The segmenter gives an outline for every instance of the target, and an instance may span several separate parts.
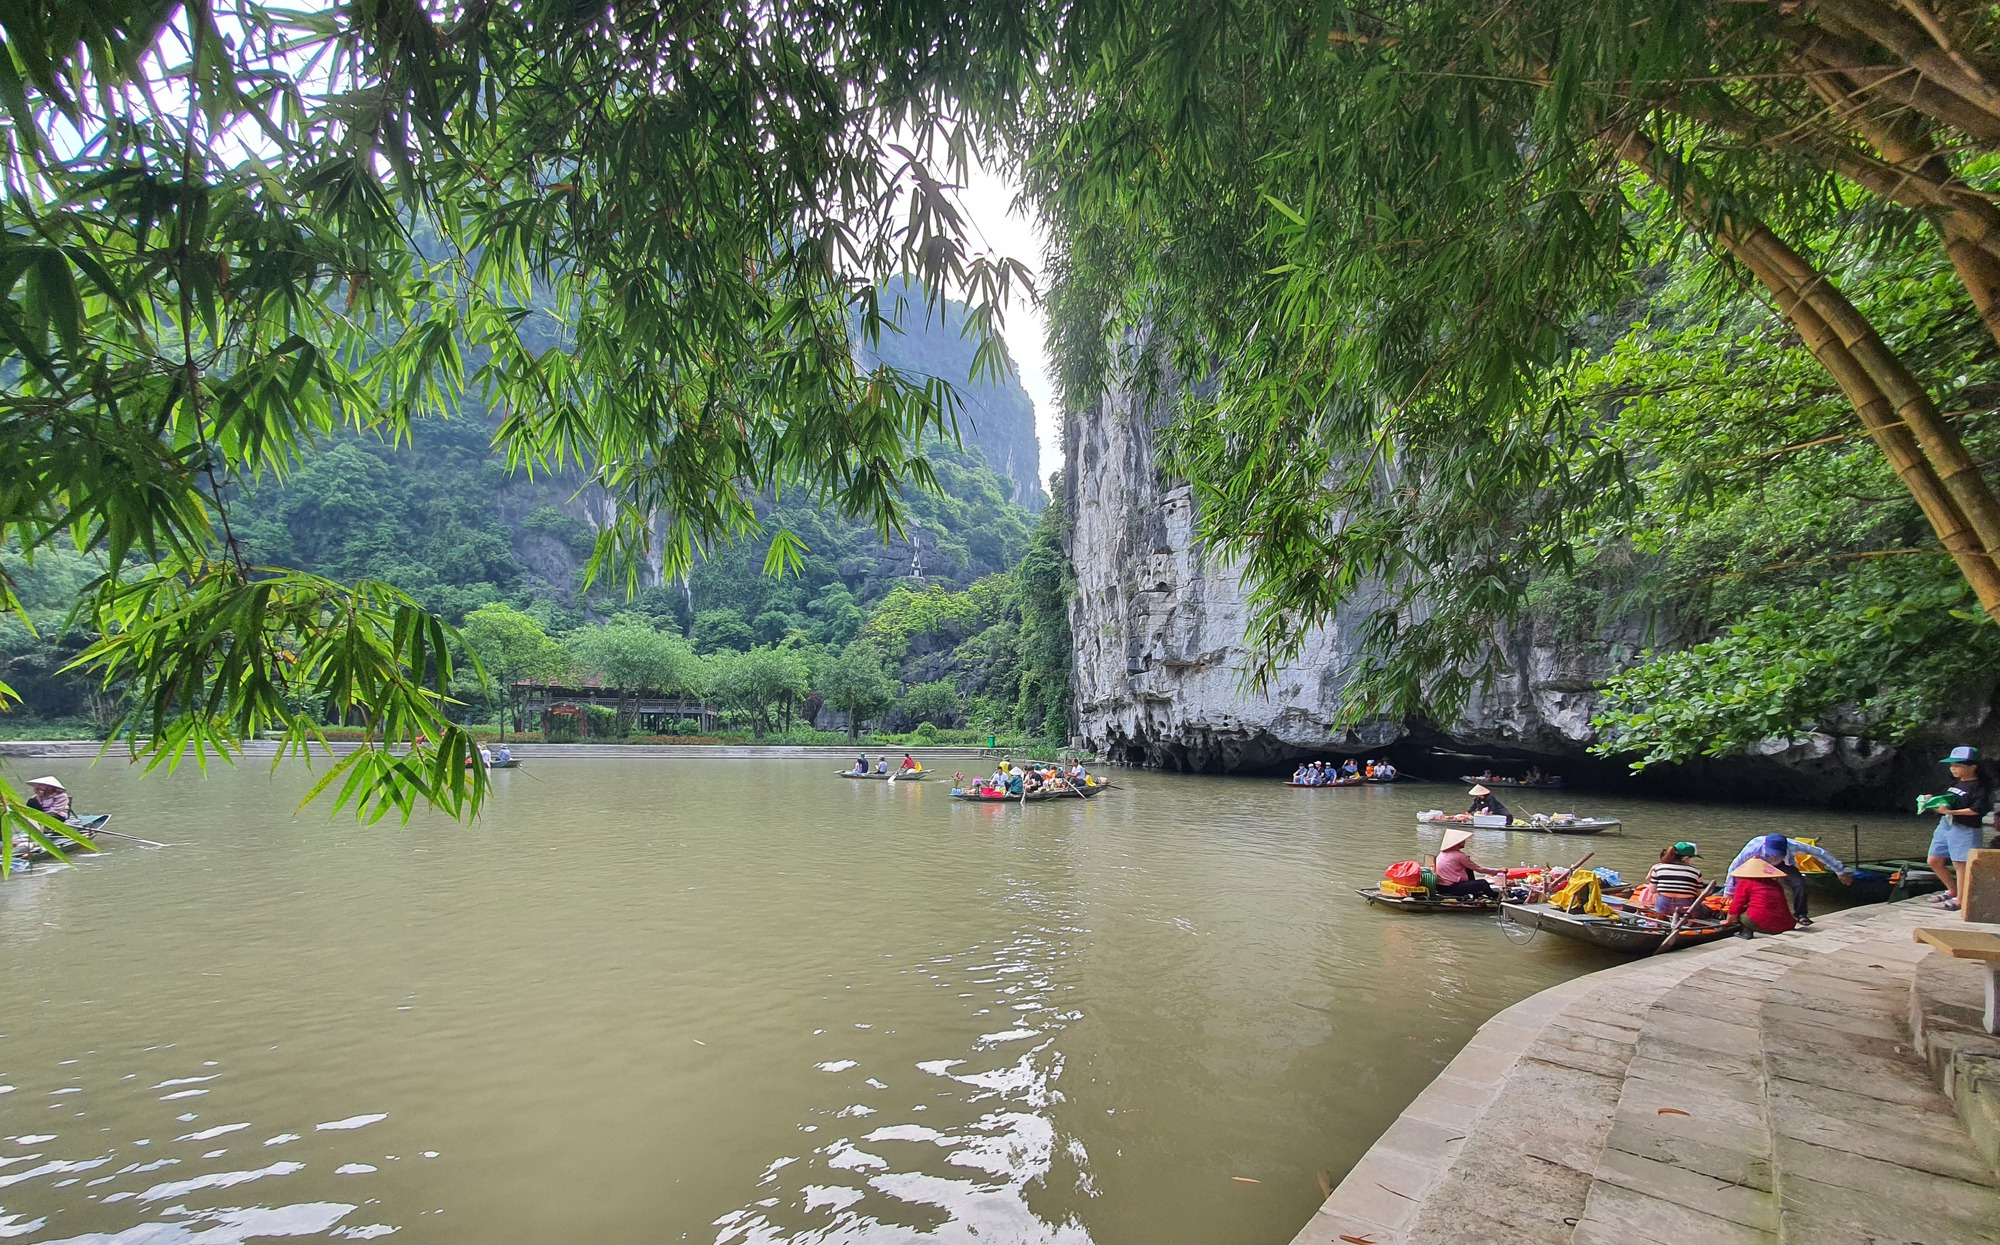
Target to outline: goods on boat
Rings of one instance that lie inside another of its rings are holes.
[[[88,842],[94,842],[95,835],[105,827],[111,818],[110,814],[76,815],[67,819],[66,824]],[[53,854],[42,844],[24,836],[17,836],[13,843],[13,854],[19,860],[30,862],[53,858]],[[61,837],[54,836],[57,843],[67,854],[69,847]]]
[[[929,776],[931,771],[922,770],[892,771],[885,773],[845,771],[836,771],[836,775],[848,778],[885,781],[893,777],[900,782],[918,781]]]
[[[1508,820],[1477,814],[1447,814],[1438,809],[1417,814],[1419,824],[1468,826],[1477,829],[1502,829],[1514,831],[1572,835],[1596,834],[1623,826],[1619,819],[1581,817],[1565,813],[1515,816]]]
[[[1841,895],[1856,903],[1892,902],[1908,897],[1932,893],[1945,888],[1925,861],[1912,859],[1876,859],[1850,862],[1854,871],[1852,886],[1841,886],[1837,875],[1822,868],[1801,873],[1810,891],[1830,896]]]
[[[1534,779],[1503,777],[1484,777],[1472,775],[1461,775],[1460,780],[1469,785],[1481,784],[1491,787],[1522,788],[1561,788],[1565,782],[1560,776]]]
[[[950,793],[951,798],[964,801],[1000,804],[1007,803],[1036,802],[1063,799],[1087,799],[1104,790],[1106,784],[1097,783],[1075,788],[1045,789],[1020,795],[1008,794],[1002,789],[989,787],[978,787],[969,789],[953,788]]]
[[[1561,911],[1545,902],[1526,903],[1509,900],[1501,905],[1505,915],[1521,925],[1617,952],[1638,955],[1655,953],[1674,928],[1674,919],[1668,915],[1645,912],[1606,897],[1613,915],[1606,917]],[[1713,941],[1732,935],[1734,929],[1708,917],[1691,917],[1680,923],[1672,950]]]
[[[1372,904],[1414,912],[1492,912],[1500,910],[1501,902],[1498,896],[1484,898],[1443,895],[1425,892],[1394,893],[1383,887],[1359,889],[1356,893]]]

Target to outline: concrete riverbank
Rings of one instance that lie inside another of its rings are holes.
[[[1354,1167],[1293,1244],[1409,1245],[1476,1241],[1501,1245],[1637,1243],[1999,1242],[2000,1042],[1979,1031],[1980,969],[1939,957],[1912,938],[1917,927],[1965,926],[1919,900],[1834,914],[1807,931],[1695,950],[1606,969],[1532,996],[1494,1017]]]

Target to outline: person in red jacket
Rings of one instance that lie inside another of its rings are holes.
[[[1796,925],[1784,879],[1784,871],[1762,857],[1752,857],[1730,872],[1736,883],[1729,900],[1728,912],[1738,926],[1738,935],[1747,938],[1757,933],[1774,934],[1792,930]]]

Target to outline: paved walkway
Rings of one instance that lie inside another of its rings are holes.
[[[2000,1187],[1912,1047],[1909,1017],[1913,967],[1929,953],[1909,931],[1947,919],[1922,902],[1859,909],[1821,919],[1814,930],[1707,947],[1615,967],[1540,993],[1495,1016],[1362,1159],[1295,1240],[1294,1245],[1492,1243],[1496,1245],[1832,1245],[1840,1242],[1930,1245],[2000,1242]]]

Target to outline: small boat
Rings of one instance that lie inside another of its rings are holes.
[[[1416,817],[1420,824],[1461,826],[1473,829],[1499,830],[1566,835],[1591,835],[1622,827],[1622,821],[1614,818],[1588,818],[1560,815],[1552,816],[1537,814],[1526,818],[1515,817],[1505,826],[1479,824],[1468,814],[1437,815],[1421,813]]]
[[[1414,912],[1494,912],[1500,909],[1501,901],[1497,896],[1488,898],[1442,895],[1431,893],[1412,895],[1391,895],[1378,888],[1359,889],[1356,893],[1372,904]]]
[[[1836,874],[1824,871],[1802,872],[1810,891],[1831,897],[1842,896],[1856,903],[1893,902],[1904,898],[1941,891],[1945,886],[1925,861],[1912,859],[1878,859],[1851,862],[1854,873],[1852,886],[1841,886]]]
[[[509,757],[503,760],[492,760],[487,762],[485,768],[490,769],[510,769],[520,767],[520,758]],[[466,762],[466,768],[473,768],[474,763],[471,759]]]
[[[1044,790],[1018,795],[1012,795],[996,792],[991,789],[969,789],[953,788],[950,793],[951,798],[963,801],[996,804],[1013,804],[1064,799],[1087,799],[1104,789],[1103,784],[1068,790]]]
[[[1625,910],[1610,918],[1574,914],[1557,909],[1546,903],[1518,903],[1509,901],[1502,904],[1504,914],[1521,925],[1624,954],[1645,955],[1657,952],[1672,927],[1670,917]],[[1673,950],[1715,941],[1733,935],[1734,929],[1715,921],[1696,918],[1682,923]]]
[[[1491,787],[1544,789],[1561,788],[1565,782],[1560,776],[1535,780],[1507,777],[1483,777],[1472,775],[1460,775],[1460,780],[1469,785],[1482,784]]]
[[[106,826],[111,818],[110,814],[71,816],[66,822],[70,829],[88,842],[94,843],[96,834]],[[17,836],[13,844],[13,851],[17,860],[31,863],[55,858],[49,849],[33,839]],[[67,844],[59,836],[56,841],[67,855],[73,846],[77,850],[90,850],[80,845]]]
[[[1330,787],[1351,787],[1364,785],[1368,782],[1373,781],[1356,776],[1351,778],[1344,778],[1323,783],[1303,783],[1288,781],[1283,784],[1287,787],[1305,789],[1314,789]]]
[[[900,782],[919,781],[931,775],[931,771],[923,770],[901,771],[890,771],[886,773],[867,772],[863,773],[850,770],[836,771],[836,776],[865,780],[886,781],[893,778]]]

